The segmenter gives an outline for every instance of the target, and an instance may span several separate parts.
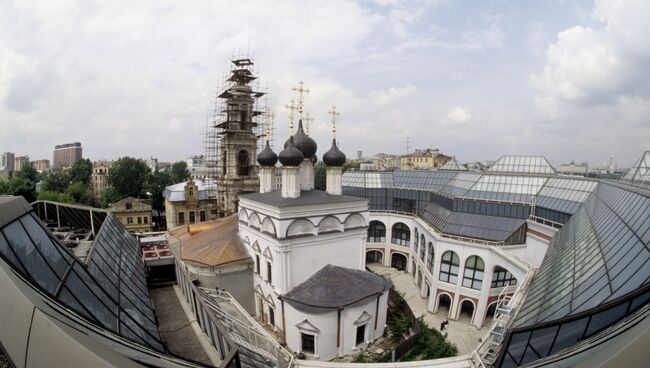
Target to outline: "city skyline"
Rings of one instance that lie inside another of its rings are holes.
[[[589,161],[590,165],[607,163],[611,154],[618,166],[629,167],[645,149],[650,137],[648,67],[648,3],[638,2],[547,1],[534,4],[507,2],[472,4],[467,3],[378,1],[369,3],[333,2],[314,7],[291,3],[228,4],[229,12],[221,12],[225,4],[146,4],[128,7],[115,3],[99,6],[93,4],[16,2],[1,5],[0,54],[4,60],[0,80],[0,114],[3,128],[0,132],[1,149],[36,159],[49,158],[55,143],[80,140],[89,159],[111,159],[127,156],[175,161],[203,152],[202,135],[219,79],[228,70],[230,54],[251,51],[264,86],[268,84],[269,102],[275,113],[275,146],[287,136],[288,114],[282,107],[291,99],[291,88],[302,78],[311,92],[306,99],[306,110],[315,117],[311,132],[321,147],[327,144],[330,134],[327,111],[334,103],[341,114],[338,126],[342,149],[352,158],[359,149],[367,156],[380,152],[405,154],[407,135],[412,148],[436,147],[462,161],[491,160],[513,153],[545,156],[554,164]]]

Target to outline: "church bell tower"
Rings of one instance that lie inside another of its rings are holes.
[[[226,216],[237,211],[239,194],[259,191],[259,181],[255,160],[257,153],[256,117],[263,113],[255,108],[257,100],[265,93],[254,91],[250,84],[258,78],[252,72],[253,63],[250,58],[232,60],[233,65],[225,88],[218,96],[223,102],[222,120],[216,123],[219,155],[217,166],[217,210],[219,217]]]

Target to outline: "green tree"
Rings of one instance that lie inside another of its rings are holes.
[[[80,182],[86,184],[90,182],[91,177],[93,168],[92,162],[88,159],[83,159],[75,163],[74,163],[69,173],[71,182]]]
[[[70,183],[70,178],[67,174],[63,173],[58,173],[54,172],[44,178],[42,189],[44,191],[48,191],[58,193],[63,193]]]
[[[46,200],[55,202],[70,203],[74,203],[74,199],[67,195],[59,192],[47,191],[42,191],[38,193],[38,200]]]
[[[190,175],[189,171],[187,167],[187,163],[184,161],[179,161],[172,164],[171,169],[171,176],[173,183],[177,183],[186,181]]]
[[[10,191],[8,182],[4,182],[0,181],[0,194],[12,194]]]
[[[22,177],[16,176],[9,181],[8,185],[9,189],[8,192],[14,195],[18,196],[22,196],[30,203],[36,200],[36,195],[35,186],[34,182]]]
[[[36,183],[38,180],[39,176],[38,172],[34,169],[29,161],[23,163],[22,167],[17,171],[15,176],[21,178],[31,181],[32,183]]]
[[[147,190],[149,195],[150,195],[152,208],[155,211],[164,211],[164,199],[163,195],[165,188],[173,183],[172,179],[170,174],[166,172],[157,171],[149,175],[147,186]],[[160,224],[160,218],[158,216],[155,223]]]
[[[144,161],[129,157],[123,157],[116,161],[109,170],[109,184],[114,188],[116,196],[120,199],[129,196],[140,198],[144,196],[145,187],[149,173],[149,169]]]
[[[314,181],[314,185],[315,189],[320,190],[326,190],[326,168],[325,164],[321,161],[318,161],[314,166],[314,174],[315,176]]]
[[[121,199],[125,198],[127,196],[122,196],[119,194],[117,192],[113,187],[109,187],[103,192],[102,197],[102,199],[100,204],[102,208],[106,208],[113,204]]]
[[[64,195],[69,197],[73,199],[75,203],[90,205],[92,201],[92,193],[91,193],[88,185],[82,182],[72,182],[65,191]]]

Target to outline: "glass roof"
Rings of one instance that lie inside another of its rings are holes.
[[[468,171],[468,169],[457,161],[455,158],[452,158],[443,165],[440,169],[440,170],[461,171]]]
[[[524,202],[529,203],[535,194],[537,194],[546,181],[547,177],[517,176],[483,175],[470,190],[465,193],[465,197],[491,200],[495,200],[519,202]]]
[[[534,279],[525,301],[515,321],[517,327],[555,320],[593,308],[624,295],[648,283],[650,279],[650,251],[647,246],[650,242],[650,198],[609,184],[599,183],[595,190],[552,240],[543,262]]]
[[[108,214],[94,244],[94,248],[89,258],[90,264],[86,265],[76,258],[43,226],[38,218],[31,212],[23,215],[4,226],[0,232],[0,254],[17,270],[52,297],[95,324],[119,334],[131,340],[159,351],[164,351],[156,325],[146,285],[144,268],[139,251],[139,245],[133,236],[129,234],[112,213]]]
[[[447,183],[440,191],[447,194],[454,196],[463,197],[468,189],[472,187],[477,180],[481,177],[481,174],[475,173],[458,173],[454,178]]]
[[[650,182],[650,151],[645,151],[643,155],[639,158],[628,172],[624,177],[624,179],[634,181],[639,181]]]
[[[588,195],[593,192],[598,184],[594,181],[562,178],[550,178],[539,192],[536,198],[536,206],[542,207],[570,214],[573,214],[578,208],[582,202],[584,202]]]
[[[434,203],[429,203],[419,215],[423,219],[440,232],[442,233],[487,240],[492,241],[504,241],[510,237],[513,233],[524,225],[525,220],[476,214],[454,212]]]
[[[555,174],[555,169],[550,164],[545,157],[539,156],[509,156],[506,155],[497,160],[487,171],[494,172],[526,173],[531,174]]]

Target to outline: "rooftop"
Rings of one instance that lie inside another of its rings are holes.
[[[252,193],[240,195],[238,198],[258,202],[277,207],[287,207],[308,206],[322,204],[348,203],[359,202],[363,202],[368,201],[364,198],[344,195],[332,195],[320,190],[315,190],[301,191],[300,197],[296,198],[283,198],[280,190],[274,190],[276,191],[265,193]]]
[[[390,282],[382,277],[370,272],[350,269],[329,264],[315,273],[309,278],[296,286],[281,298],[297,309],[307,311],[341,308],[361,301],[366,298],[383,293],[390,288]]]
[[[175,229],[170,232],[169,244],[175,252],[184,261],[202,266],[215,267],[231,263],[251,260],[239,236],[238,221],[237,214],[230,217],[218,220],[208,224],[201,224],[200,232],[194,233],[190,228],[186,226]]]

